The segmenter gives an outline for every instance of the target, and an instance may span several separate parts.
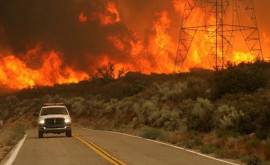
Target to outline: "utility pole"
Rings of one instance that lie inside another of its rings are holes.
[[[183,13],[177,52],[175,60],[175,72],[181,72],[181,68],[184,64],[186,59],[190,54],[194,40],[197,36],[202,38],[198,39],[202,42],[208,43],[210,49],[204,51],[208,53],[209,59],[214,59],[214,63],[211,64],[215,70],[224,69],[227,62],[231,62],[231,57],[235,51],[233,40],[237,37],[242,37],[253,60],[264,60],[261,44],[257,21],[255,13],[255,9],[253,0],[185,0],[185,8]],[[192,20],[200,20],[197,22],[192,22]],[[207,35],[207,39],[201,37]],[[199,12],[203,14],[195,14]],[[203,33],[203,35],[199,35],[199,33]]]

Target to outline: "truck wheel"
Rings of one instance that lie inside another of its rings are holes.
[[[39,138],[43,138],[43,133],[40,131],[38,131],[38,136]]]
[[[68,137],[72,137],[72,131],[70,130],[68,131],[66,131],[66,136]]]

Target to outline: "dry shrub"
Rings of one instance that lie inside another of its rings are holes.
[[[216,135],[214,133],[210,133],[206,135],[203,137],[203,143],[204,145],[208,145],[212,144],[213,140],[216,139]]]
[[[263,148],[263,152],[265,159],[265,160],[270,161],[270,139],[269,139],[267,140],[266,140],[264,145]]]
[[[248,165],[262,165],[263,163],[263,161],[261,157],[260,156],[256,154],[251,154],[253,155],[248,155],[241,158],[241,160],[247,164]]]
[[[191,140],[193,136],[192,135],[189,131],[184,131],[180,133],[180,141],[186,141]]]
[[[188,114],[188,118],[187,125],[188,129],[193,130],[205,132],[210,132],[213,127],[213,113],[214,113],[212,104],[208,99],[198,98],[196,103],[193,107],[192,111]]]
[[[223,147],[230,149],[234,149],[234,148],[237,143],[237,139],[232,137],[228,137],[226,140],[225,146]]]
[[[262,152],[264,159],[264,160],[269,161],[270,161],[270,149],[268,147],[264,147],[262,148]]]
[[[234,107],[226,105],[220,105],[215,113],[215,119],[214,123],[216,128],[218,129],[225,130],[231,130],[236,129],[239,123],[239,119],[245,114],[241,111],[236,111]]]
[[[145,130],[140,136],[147,139],[159,140],[166,141],[170,140],[168,135],[161,131],[156,129],[147,129],[149,130]]]
[[[172,136],[171,141],[172,144],[176,144],[181,141],[181,137],[180,132],[174,132]]]
[[[212,145],[203,145],[200,150],[201,152],[207,154],[214,153],[216,151],[216,147]]]
[[[235,148],[231,149],[226,148],[225,150],[224,148],[226,157],[231,158],[239,158],[239,151],[236,149]]]

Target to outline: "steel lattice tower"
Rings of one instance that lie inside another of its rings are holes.
[[[207,43],[209,48],[207,53],[212,60],[212,64],[215,70],[223,69],[225,63],[230,61],[230,57],[233,50],[234,41],[235,37],[238,33],[244,41],[251,55],[258,60],[263,60],[263,56],[257,22],[255,12],[253,0],[185,0],[185,4],[184,8],[177,52],[175,63],[175,72],[179,72],[187,57],[193,43],[194,39],[198,33],[203,33],[201,40]]]

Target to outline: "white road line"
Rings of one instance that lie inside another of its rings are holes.
[[[15,147],[8,155],[9,157],[7,161],[2,164],[4,165],[12,165],[17,156],[17,155],[21,148],[26,138],[27,134],[26,134],[23,139],[21,139],[17,145]]]
[[[235,163],[234,163],[220,159],[209,156],[198,152],[187,149],[177,146],[162,142],[149,139],[147,139],[137,136],[127,134],[118,132],[109,131],[97,130],[93,130],[95,131],[99,131],[108,132],[121,135],[127,136],[135,138],[142,139],[148,141],[149,141],[160,144],[172,147],[178,149],[186,151],[191,153],[196,154],[200,156],[204,157],[218,161],[232,165],[240,165]],[[91,130],[93,129],[86,128],[82,128],[87,130]]]

